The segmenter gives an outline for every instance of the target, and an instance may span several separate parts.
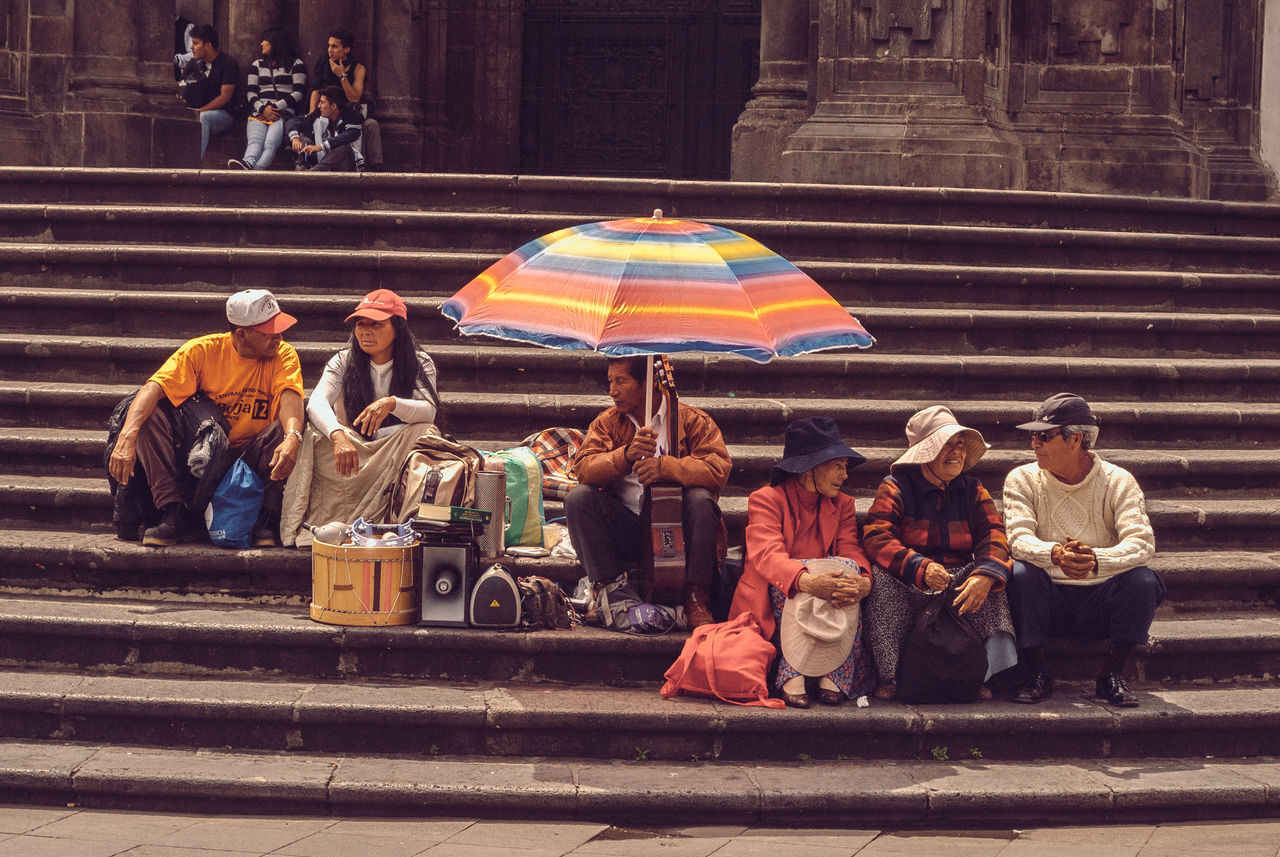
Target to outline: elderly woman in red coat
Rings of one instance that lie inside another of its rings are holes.
[[[853,498],[840,491],[849,470],[866,459],[843,443],[836,422],[823,416],[794,421],[787,427],[783,458],[774,468],[770,485],[753,492],[749,498],[744,571],[731,606],[731,617],[747,610],[757,618],[765,636],[777,643],[782,636],[775,687],[789,707],[809,707],[806,677],[816,679],[818,700],[836,706],[848,697],[858,699],[861,706],[874,686],[874,671],[869,650],[862,645],[861,625],[854,610],[850,631],[840,644],[850,646],[837,667],[816,674],[801,661],[809,661],[809,649],[793,649],[795,665],[788,658],[788,642],[797,636],[777,633],[789,601],[795,602],[802,593],[825,602],[831,610],[848,612],[871,591],[871,568],[860,544]],[[835,558],[845,571],[807,571],[805,560]]]

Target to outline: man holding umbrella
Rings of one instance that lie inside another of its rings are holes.
[[[565,510],[571,540],[591,582],[605,585],[640,563],[647,534],[640,514],[645,488],[659,481],[683,485],[683,522],[686,559],[684,606],[691,629],[713,621],[708,606],[708,589],[726,537],[717,501],[733,465],[718,426],[703,410],[678,404],[678,450],[667,450],[668,422],[671,417],[664,399],[653,418],[646,421],[647,356],[610,359],[607,371],[609,394],[615,404],[594,419],[573,461],[580,484],[566,497]]]

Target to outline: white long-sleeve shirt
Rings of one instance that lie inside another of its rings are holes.
[[[307,414],[310,421],[325,438],[330,437],[333,432],[343,427],[336,416],[334,405],[342,394],[342,381],[350,356],[350,349],[343,349],[335,354],[326,365],[321,378],[308,401]],[[429,399],[427,390],[420,385],[411,399],[395,397],[394,415],[404,423],[433,423],[436,415],[436,404]],[[375,399],[389,395],[394,360],[381,365],[370,363]],[[433,361],[425,352],[418,352],[423,370],[433,386],[436,384],[437,371]],[[378,429],[375,437],[384,437],[402,427],[398,424]],[[358,414],[348,414],[348,419],[353,420]]]
[[[1083,481],[1072,486],[1061,481],[1035,463],[1021,466],[1008,473],[1003,490],[1003,510],[1010,550],[1014,558],[1032,563],[1044,569],[1056,583],[1089,586],[1148,562],[1155,554],[1154,536],[1146,510],[1144,496],[1135,479],[1128,471],[1106,462],[1091,452],[1093,467]],[[1073,537],[1093,548],[1097,564],[1096,574],[1074,581],[1051,562],[1053,545],[1062,543]]]

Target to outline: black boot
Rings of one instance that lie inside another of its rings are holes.
[[[145,530],[142,540],[143,546],[162,547],[172,546],[177,543],[180,528],[185,512],[185,506],[180,503],[174,503],[165,507],[162,512],[162,517],[159,523]]]

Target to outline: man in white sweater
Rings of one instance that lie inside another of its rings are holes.
[[[1011,470],[1003,488],[1004,515],[1013,564],[1007,590],[1026,679],[1013,701],[1032,704],[1052,695],[1053,679],[1046,673],[1044,648],[1051,636],[1110,640],[1110,647],[1096,685],[1096,696],[1115,706],[1135,707],[1139,702],[1122,677],[1136,647],[1146,642],[1154,614],[1166,592],[1162,581],[1146,564],[1155,553],[1154,538],[1141,490],[1130,472],[1102,460],[1092,449],[1098,434],[1097,420],[1086,400],[1071,393],[1059,393],[1041,404],[1035,420],[1016,427],[1029,432],[1037,461]]]

